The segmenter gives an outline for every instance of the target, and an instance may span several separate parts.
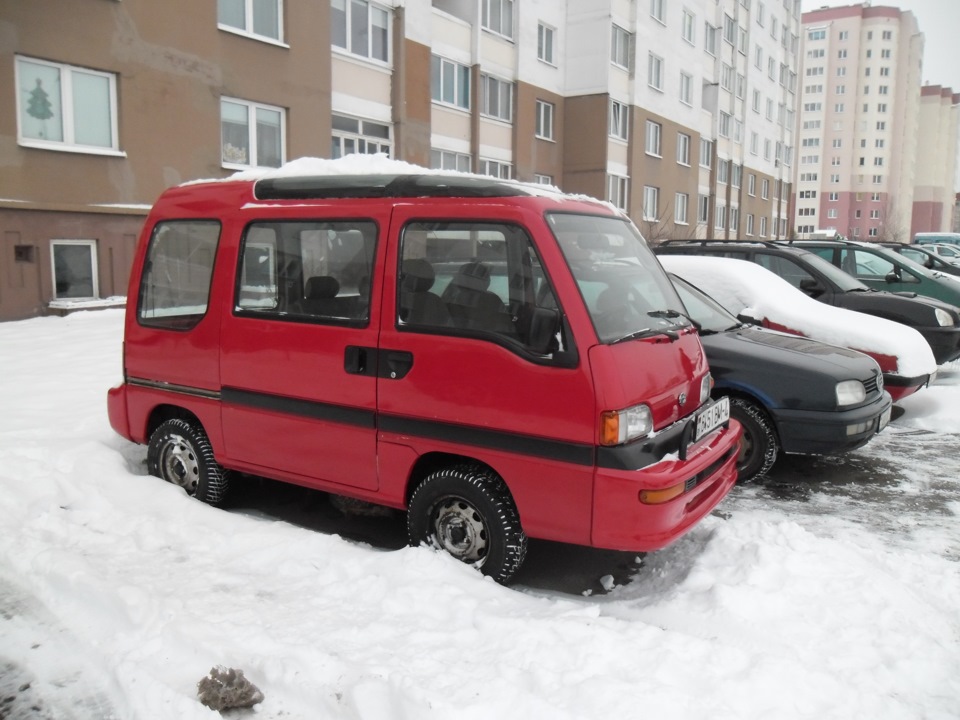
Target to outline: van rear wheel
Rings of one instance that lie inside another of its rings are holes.
[[[203,429],[199,424],[180,418],[174,418],[161,423],[150,437],[147,456],[149,473],[185,489],[188,495],[211,505],[217,505],[222,502],[228,487],[228,473],[215,461],[212,447]]]
[[[500,583],[507,583],[523,562],[527,549],[527,538],[522,529],[515,504],[502,479],[488,469],[478,465],[459,465],[439,470],[425,477],[412,493],[408,509],[408,538],[411,545],[425,544],[445,551],[454,557],[473,566]]]
[[[737,458],[738,482],[746,482],[758,479],[767,474],[777,460],[779,445],[772,422],[767,415],[758,405],[741,398],[731,398],[730,415],[742,425],[743,433]]]

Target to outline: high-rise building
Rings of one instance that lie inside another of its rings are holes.
[[[150,204],[166,187],[196,178],[225,177],[238,170],[278,165],[301,156],[337,157],[353,153],[381,153],[426,166],[452,168],[541,183],[607,199],[627,212],[652,242],[672,237],[781,238],[787,235],[793,170],[801,25],[800,0],[368,0],[292,1],[76,0],[73,13],[64,13],[57,0],[0,1],[0,99],[0,227],[0,319],[25,317],[124,293],[135,237]]]
[[[856,239],[906,241],[910,236],[917,166],[923,38],[913,13],[894,8],[862,4],[811,11],[803,14],[802,65],[796,168],[795,233],[801,237],[819,230],[831,230]]]
[[[921,88],[916,179],[910,237],[919,232],[949,232],[953,230],[953,208],[956,200],[955,181],[957,166],[957,142],[960,94],[953,93],[951,89],[935,85],[928,85]]]

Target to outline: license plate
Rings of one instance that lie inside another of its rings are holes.
[[[730,417],[729,397],[721,397],[712,405],[702,410],[696,419],[696,427],[693,442],[698,441],[715,429],[728,421]]]
[[[886,409],[881,415],[879,421],[878,428],[878,432],[884,429],[890,421],[892,412],[892,406]]]

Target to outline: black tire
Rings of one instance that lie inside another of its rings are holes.
[[[737,460],[738,482],[746,482],[764,477],[774,465],[778,456],[779,444],[773,424],[767,415],[758,405],[741,398],[731,398],[731,416],[743,426],[743,432]]]
[[[411,495],[407,518],[409,543],[414,546],[424,544],[445,551],[461,561],[472,565],[499,583],[506,584],[521,565],[527,552],[527,538],[522,529],[516,505],[502,479],[488,469],[478,465],[458,465],[436,471],[422,480]]]
[[[211,444],[200,424],[179,418],[164,421],[151,435],[148,446],[148,472],[183,488],[188,495],[211,505],[219,505],[225,497],[229,483],[228,473],[216,462]]]

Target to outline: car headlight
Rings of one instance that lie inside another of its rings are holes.
[[[863,402],[866,397],[866,391],[863,383],[857,380],[848,380],[837,383],[835,390],[838,406],[842,406],[852,405]]]
[[[602,445],[609,446],[622,444],[647,435],[653,431],[653,424],[651,409],[645,404],[641,404],[619,411],[606,411],[601,414],[600,441]]]
[[[951,327],[956,324],[952,315],[947,311],[941,308],[935,308],[935,316],[939,325],[943,327]]]
[[[710,399],[713,383],[712,374],[708,372],[703,378],[701,382],[699,405],[702,405]]]

